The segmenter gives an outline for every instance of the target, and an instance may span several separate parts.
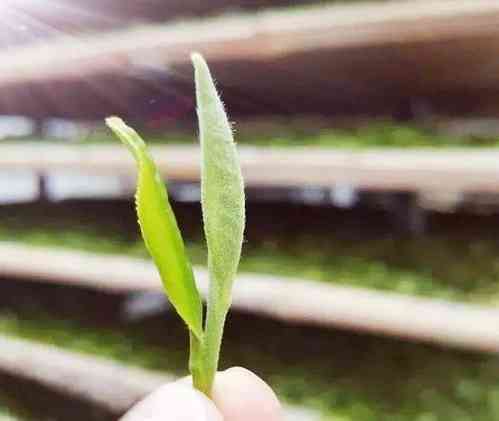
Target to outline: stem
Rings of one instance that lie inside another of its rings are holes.
[[[217,372],[225,321],[230,305],[230,298],[231,290],[225,286],[229,283],[211,278],[207,304],[207,309],[204,332],[201,340],[190,331],[190,349],[189,368],[192,375],[193,385],[196,389],[211,397],[211,393],[215,376]],[[222,289],[219,285],[225,285]]]
[[[226,317],[229,307],[228,300],[224,295],[220,293],[217,282],[210,281],[210,288],[208,300],[206,324],[205,325],[205,335],[203,345],[203,351],[204,377],[207,394],[210,397],[215,375],[217,371],[224,327]]]
[[[197,338],[195,334],[191,331],[189,331],[190,345],[189,370],[192,376],[193,386],[207,395],[209,390],[206,385],[205,375],[205,370],[203,370],[203,341]]]

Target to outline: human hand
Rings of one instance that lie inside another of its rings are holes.
[[[120,421],[282,421],[281,408],[276,396],[267,384],[253,373],[245,369],[237,367],[217,373],[213,387],[212,400],[193,388],[189,379],[181,380],[161,387],[136,405],[123,417]]]

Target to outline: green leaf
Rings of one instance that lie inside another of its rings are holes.
[[[241,254],[245,221],[245,204],[243,180],[231,127],[227,118],[223,105],[214,85],[208,66],[200,54],[192,54],[195,71],[196,92],[202,156],[201,170],[202,204],[204,227],[208,250],[208,265],[210,280],[204,336],[202,346],[198,354],[201,368],[198,374],[193,370],[193,380],[195,387],[210,396],[215,375],[217,370],[225,320],[231,301],[231,291]]]
[[[201,55],[193,53],[192,58],[195,70],[196,91],[202,155],[202,204],[205,234],[209,253],[208,261],[211,278],[211,282],[216,282],[224,298],[228,298],[240,259],[245,223],[245,210],[244,185],[233,135],[232,128],[227,118],[223,104],[217,92],[208,67]]]
[[[166,292],[173,306],[191,330],[198,338],[202,338],[202,305],[199,293],[196,286],[193,273],[175,217],[170,205],[166,188],[150,154],[144,142],[136,132],[117,117],[111,117],[106,120],[107,125],[133,153],[138,167],[138,174],[136,200],[137,213],[144,242],[158,269]]]

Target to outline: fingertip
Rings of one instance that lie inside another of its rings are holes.
[[[181,381],[162,386],[157,390],[133,407],[120,421],[225,421],[213,402],[200,392],[194,389],[186,382]]]
[[[269,386],[259,377],[247,369],[240,367],[234,367],[217,374],[212,393],[212,398],[215,404],[224,417],[224,421],[252,421],[256,420],[265,421],[281,421],[282,417],[280,404],[275,394]]]

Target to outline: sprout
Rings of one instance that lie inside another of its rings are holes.
[[[190,357],[189,364],[194,386],[209,396],[218,364],[226,315],[230,307],[232,286],[240,259],[245,221],[244,186],[231,127],[207,65],[201,55],[193,53],[192,58],[195,70],[196,93],[202,155],[201,176],[203,220],[208,250],[208,266],[210,278],[206,318],[203,327],[203,310],[193,273],[176,220],[168,200],[167,190],[144,142],[136,132],[117,117],[107,118],[106,123],[131,151],[135,158],[138,168],[136,203],[138,218],[144,242],[158,269],[166,293],[175,309],[186,324],[190,333]]]

